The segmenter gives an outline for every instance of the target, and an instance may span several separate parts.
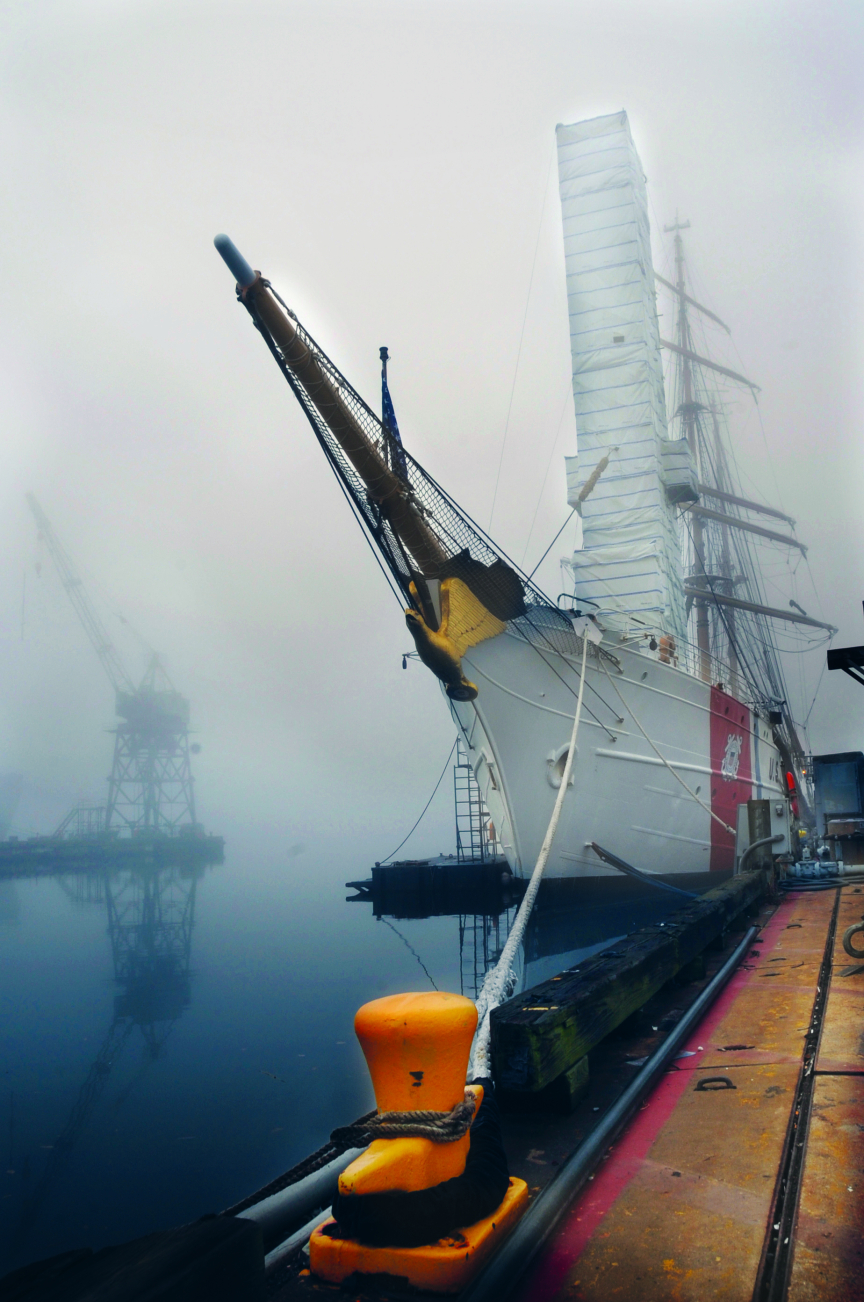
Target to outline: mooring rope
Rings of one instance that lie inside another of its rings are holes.
[[[350,1143],[341,1144],[330,1139],[321,1147],[284,1173],[250,1195],[223,1211],[220,1216],[234,1216],[269,1197],[305,1179],[333,1161],[354,1146]],[[370,1112],[357,1120],[353,1125],[359,1127],[375,1116],[376,1112]],[[352,1127],[345,1127],[346,1131]]]
[[[528,886],[497,964],[486,976],[476,1001],[478,1012],[478,1026],[468,1079],[490,1076],[491,1072],[489,1058],[491,1027],[490,1023],[491,1011],[510,997],[515,986],[514,960],[525,931],[535,901],[557,829],[571,775],[582,708],[586,670],[588,639],[583,633],[583,644],[579,690],[573,726],[560,786],[546,834]]]
[[[467,1089],[462,1100],[449,1112],[422,1110],[401,1112],[397,1111],[378,1113],[351,1125],[338,1128],[331,1133],[331,1143],[347,1147],[362,1147],[377,1139],[389,1139],[413,1137],[427,1138],[436,1143],[447,1143],[456,1141],[465,1135],[470,1127],[476,1108],[476,1096]]]
[[[302,1161],[251,1195],[222,1212],[221,1216],[236,1216],[265,1199],[303,1180],[330,1163],[350,1149],[364,1147],[375,1139],[417,1137],[427,1138],[437,1143],[453,1142],[463,1137],[470,1127],[476,1108],[476,1096],[466,1089],[462,1100],[449,1113],[425,1110],[402,1112],[370,1112],[349,1125],[335,1129],[326,1143]]]

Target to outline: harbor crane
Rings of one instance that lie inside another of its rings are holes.
[[[34,495],[28,492],[27,501],[66,592],[113,687],[117,720],[114,752],[107,803],[99,829],[126,835],[173,835],[182,830],[197,828],[193,780],[190,761],[189,702],[175,689],[157,655],[152,652],[144,677],[137,687],[124,664],[75,567]],[[62,834],[76,811],[57,830]]]

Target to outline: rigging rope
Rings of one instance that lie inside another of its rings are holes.
[[[568,401],[572,399],[572,376],[568,375],[567,388],[563,405],[561,411],[540,491],[520,564],[524,569],[524,566],[533,532],[554,455],[560,436]]]
[[[457,739],[453,743],[444,767],[424,808],[414,825],[400,844],[385,858],[377,862],[376,867],[384,864],[396,854],[408,840],[419,825],[428,809],[446,773],[457,744]]]
[[[509,997],[515,984],[513,965],[518,948],[522,941],[548,859],[570,781],[582,708],[589,637],[583,634],[583,645],[579,692],[573,726],[560,786],[551,817],[533,872],[510,933],[495,967],[488,972],[476,1001],[478,1012],[478,1025],[468,1079],[490,1076],[489,1054],[491,1030],[490,1019],[492,1009],[498,1006]]]
[[[391,578],[381,559],[378,551],[374,545],[347,489],[340,475],[334,475],[352,514],[359,525],[363,536],[373,556],[400,608],[404,611],[404,599],[394,586]]]
[[[382,922],[392,930],[415,958],[429,980],[434,989],[438,992],[439,988],[429,972],[420,956],[407,939],[388,919],[382,916],[378,918],[378,922]]]
[[[574,506],[570,511],[564,522],[532,570],[529,576],[529,580],[533,577],[539,567],[546,558],[557,540],[564,531],[570,521],[575,513],[576,509]]]
[[[701,806],[722,828],[735,837],[735,830],[723,821],[687,784],[680,775],[665,758],[649,736],[609,673],[605,663],[601,658],[601,664],[610,683],[616,692],[623,705],[656,755],[673,776],[684,788],[695,802]]]
[[[711,595],[715,600],[714,607],[724,627],[730,647],[734,652],[738,661],[739,667],[743,664],[746,671],[743,675],[756,699],[766,694],[759,690],[756,674],[751,668],[743,652],[743,648],[738,638],[734,636],[722,604],[716,600],[716,593],[712,579],[705,564],[704,557],[698,552],[690,526],[688,515],[685,511],[680,511],[679,517],[683,522],[693,548],[693,552],[702,568],[702,573],[708,585]]]

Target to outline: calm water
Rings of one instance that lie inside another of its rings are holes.
[[[172,870],[143,876],[121,873],[106,884],[73,878],[0,883],[0,1138],[2,1150],[1,1271],[75,1247],[119,1242],[229,1206],[325,1141],[331,1129],[367,1111],[374,1101],[351,1021],[360,1003],[399,990],[437,987],[474,994],[474,985],[507,929],[513,911],[494,917],[375,918],[371,904],[346,903],[345,879],[369,875],[356,867],[304,859],[278,868],[249,848],[233,845],[225,863],[191,877]],[[549,890],[540,898],[522,958],[522,984],[533,985],[650,919],[661,919],[675,907],[675,898],[623,880],[611,889]]]

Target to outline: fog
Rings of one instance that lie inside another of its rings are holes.
[[[796,517],[818,595],[802,567],[794,592],[807,610],[840,626],[836,645],[862,644],[862,136],[860,74],[864,13],[857,3],[618,2],[264,3],[258,1],[4,3],[0,89],[3,155],[1,334],[4,439],[0,508],[2,770],[25,776],[16,831],[50,831],[77,799],[104,799],[114,708],[109,684],[37,539],[24,494],[32,489],[82,573],[135,678],[145,670],[144,642],[160,651],[176,685],[192,702],[199,817],[233,845],[262,826],[291,873],[323,853],[353,870],[390,852],[418,816],[444,764],[454,735],[435,680],[416,662],[400,668],[410,640],[402,618],[294,399],[243,311],[211,239],[223,229],[264,273],[370,404],[379,407],[378,345],[391,348],[391,390],[405,445],[485,528],[501,466],[491,534],[530,570],[567,515],[562,454],[576,450],[553,127],[626,107],[649,183],[657,269],[668,275],[670,249],[658,227],[685,217],[697,294],[734,329],[729,362],[760,384],[759,413],[742,398],[739,455],[751,490]],[[824,675],[809,721],[815,751],[862,748],[860,688],[838,673]],[[406,853],[453,849],[452,806],[448,779]],[[797,718],[808,713],[825,650],[786,663]],[[572,528],[538,573],[553,597]]]

